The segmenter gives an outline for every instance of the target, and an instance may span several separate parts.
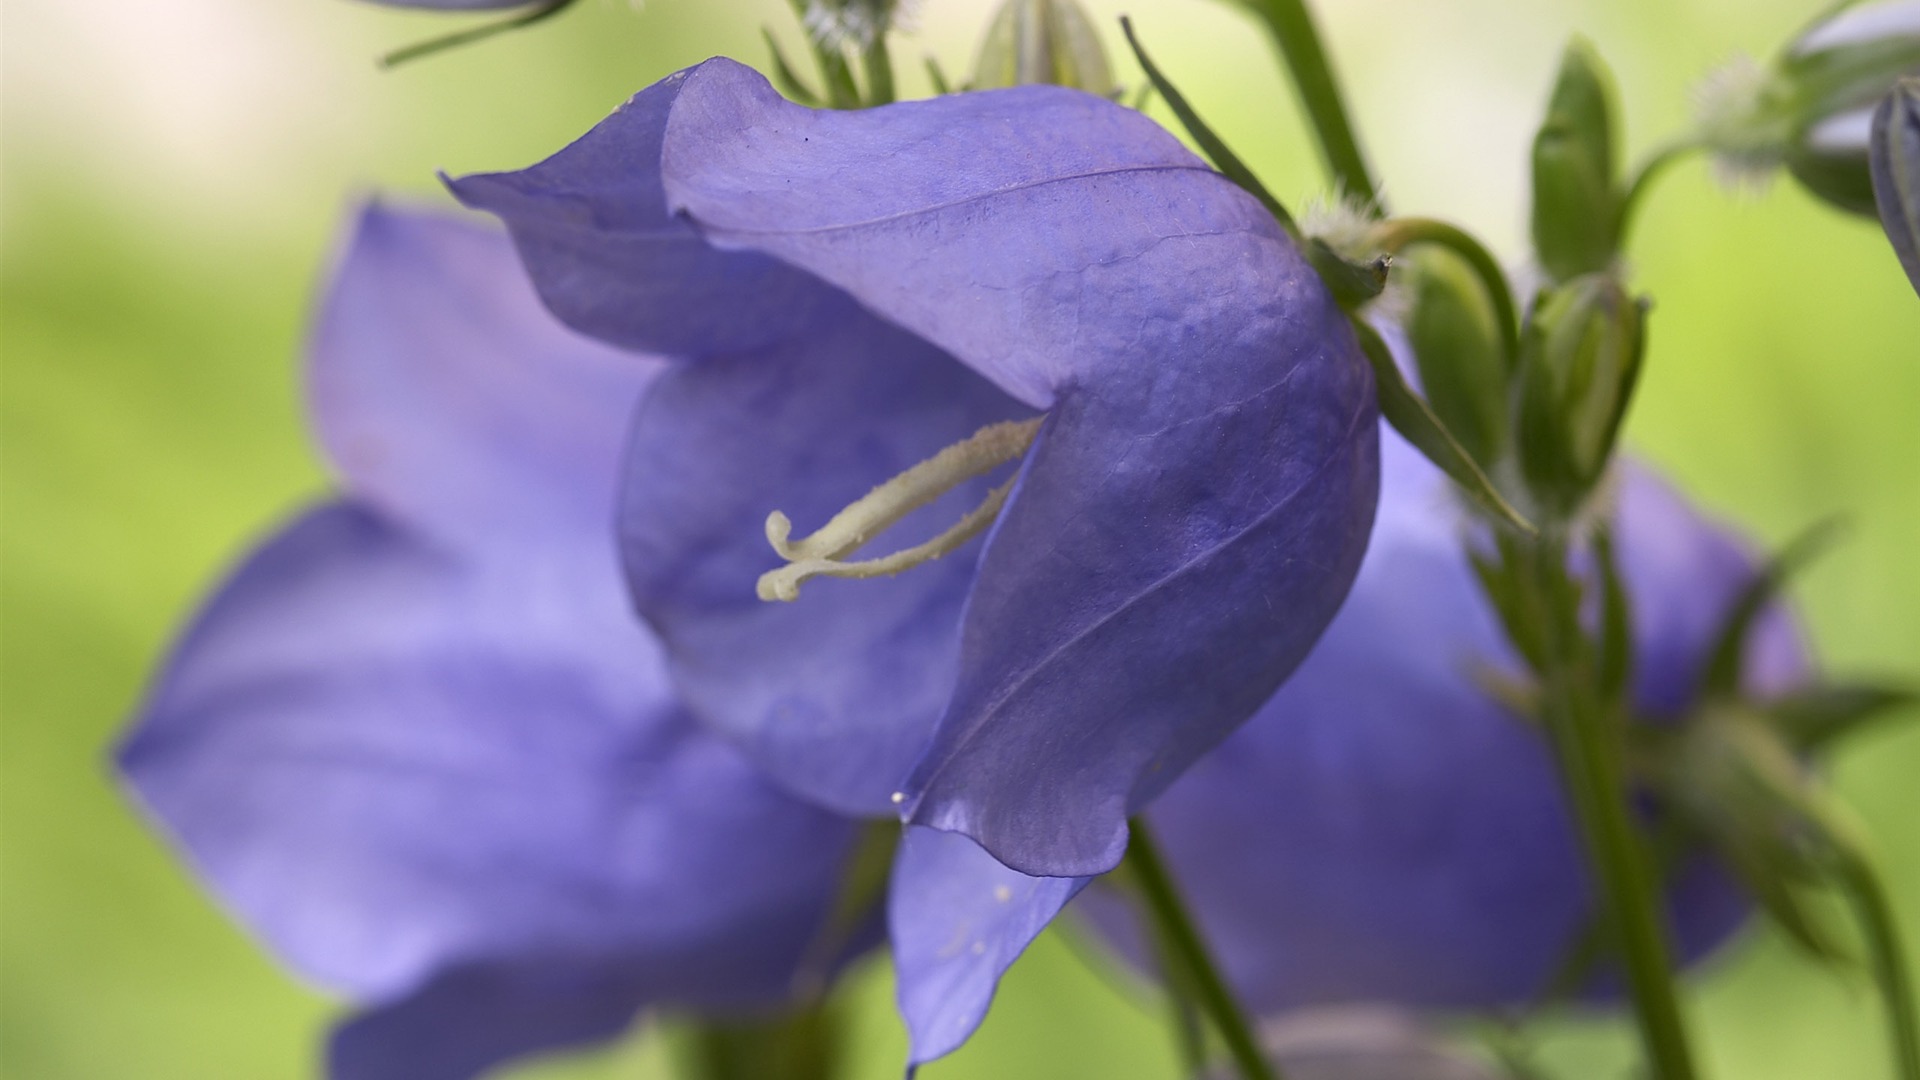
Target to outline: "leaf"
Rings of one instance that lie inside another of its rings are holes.
[[[1290,234],[1298,232],[1293,219],[1282,203],[1268,191],[1252,171],[1202,119],[1153,62],[1138,41],[1129,18],[1123,16],[1120,21],[1127,40],[1151,85],[1167,103],[1188,133],[1222,174],[1260,201]]]

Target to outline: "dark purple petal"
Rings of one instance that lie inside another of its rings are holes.
[[[753,591],[758,575],[781,564],[762,532],[769,510],[788,512],[803,536],[864,492],[987,424],[1030,412],[928,344],[843,302],[844,308],[811,333],[759,352],[714,356],[664,375],[636,417],[621,526],[628,576],[638,605],[664,641],[676,684],[692,709],[789,788],[846,813],[892,814],[891,796],[914,765],[951,694],[957,669],[960,611],[974,576],[978,544],[898,577],[862,581],[822,580],[808,583],[796,603],[766,604]],[[978,479],[961,486],[890,533],[881,547],[897,548],[929,537],[980,501],[990,484]]]
[[[983,1021],[1001,976],[1056,915],[1088,883],[1089,878],[1035,878],[1010,870],[964,835],[911,826],[905,830],[893,870],[889,901],[889,919],[899,1010],[910,1035],[910,1064],[917,1066],[956,1050]]]
[[[559,156],[521,173],[455,181],[457,195],[506,218],[544,295],[575,326],[613,341],[712,358],[778,334],[808,335],[823,311],[822,281],[959,360],[1018,400],[1054,413],[989,541],[967,608],[958,682],[931,749],[902,793],[910,820],[970,834],[1013,867],[1052,874],[1090,874],[1113,866],[1124,845],[1124,819],[1258,707],[1300,659],[1345,593],[1370,521],[1376,462],[1371,384],[1343,318],[1267,213],[1145,118],[1101,99],[1058,88],[1026,87],[848,113],[817,113],[784,103],[760,77],[730,61],[713,61],[662,82]],[[656,289],[680,290],[682,312],[649,305]],[[873,483],[864,475],[843,477],[844,503]]]
[[[329,1051],[329,1080],[467,1080],[502,1062],[544,1051],[612,1040],[633,1022],[636,1011],[651,998],[651,986],[614,963],[570,965],[494,965],[449,972],[407,998],[353,1017],[334,1032]]]
[[[605,531],[624,432],[639,392],[662,366],[658,360],[617,350],[568,330],[543,309],[505,236],[493,229],[441,216],[371,207],[361,214],[321,308],[312,342],[309,384],[319,438],[354,493],[407,522],[467,546],[509,544],[559,535],[585,537]]]
[[[696,729],[677,709],[655,648],[621,610],[613,573],[534,567],[522,576],[477,571],[348,504],[313,511],[260,550],[221,590],[180,645],[121,754],[122,767],[145,803],[227,904],[303,973],[366,999],[404,994],[451,966],[502,956],[628,956],[661,995],[727,978],[750,1000],[764,996],[801,953],[806,935],[796,932],[783,949],[741,953],[733,937],[771,920],[799,931],[829,900],[849,827],[776,792],[734,751]],[[697,942],[709,947],[700,966],[648,961],[675,960]]]
[[[1382,502],[1372,547],[1347,603],[1312,655],[1257,717],[1174,785],[1150,812],[1176,874],[1235,985],[1262,1011],[1354,1000],[1474,1009],[1521,1002],[1542,990],[1591,916],[1580,852],[1544,741],[1481,690],[1476,671],[1517,667],[1463,557],[1459,512],[1442,476],[1400,440],[1389,437]],[[1642,707],[1683,704],[1721,613],[1756,565],[1736,543],[1640,468],[1624,470],[1617,533],[1625,580],[1634,598]],[[1673,922],[1686,955],[1697,956],[1736,927],[1748,906],[1724,872],[1700,862],[1685,869],[1670,893]],[[1789,624],[1777,618],[1762,630],[1755,685],[1785,686],[1805,664]]]

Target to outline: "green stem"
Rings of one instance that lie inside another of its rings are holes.
[[[1480,280],[1494,309],[1494,317],[1499,326],[1507,371],[1513,371],[1518,362],[1519,340],[1519,323],[1516,305],[1503,270],[1489,251],[1470,234],[1455,226],[1439,220],[1413,217],[1393,219],[1382,224],[1375,230],[1374,237],[1384,252],[1395,253],[1413,244],[1426,243],[1446,248],[1465,260]]]
[[[1334,72],[1304,0],[1237,0],[1265,23],[1281,52],[1318,139],[1322,156],[1333,178],[1347,194],[1361,200],[1371,214],[1382,216],[1385,208],[1362,154]]]
[[[1670,166],[1701,147],[1696,141],[1683,140],[1669,144],[1658,150],[1641,165],[1626,188],[1620,204],[1618,220],[1616,224],[1616,247],[1622,251],[1626,248],[1637,210],[1644,203],[1646,194],[1655,179],[1663,175]]]
[[[1183,969],[1186,978],[1178,980],[1188,986],[1226,1044],[1244,1080],[1283,1080],[1279,1069],[1268,1061],[1255,1036],[1253,1025],[1222,977],[1177,891],[1145,820],[1137,817],[1130,821],[1130,840],[1126,859],[1164,955]]]
[[[1645,1049],[1657,1080],[1692,1080],[1696,1076],[1672,975],[1673,965],[1661,915],[1656,882],[1632,819],[1619,749],[1608,730],[1608,715],[1593,708],[1597,701],[1579,677],[1588,666],[1578,619],[1578,592],[1566,571],[1565,540],[1544,538],[1531,546],[1535,581],[1548,616],[1544,703],[1547,725],[1600,896],[1601,911],[1623,961]]]

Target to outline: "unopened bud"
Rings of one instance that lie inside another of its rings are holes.
[[[1112,97],[1116,92],[1111,70],[1093,23],[1075,0],[1006,0],[994,15],[978,55],[972,88],[983,89],[1030,84],[1051,84],[1077,88],[1101,96]]]
[[[1460,257],[1444,249],[1426,248],[1404,255],[1396,273],[1408,299],[1404,327],[1428,403],[1465,450],[1485,468],[1503,451],[1508,428],[1509,373],[1496,317],[1480,281]]]
[[[1702,92],[1701,141],[1735,174],[1763,173],[1784,166],[1809,192],[1843,210],[1869,215],[1875,211],[1868,162],[1868,140],[1873,107],[1902,75],[1920,74],[1920,0],[1886,0],[1846,9],[1813,25],[1766,70],[1738,65],[1715,77]]]
[[[1558,282],[1606,269],[1613,259],[1617,241],[1620,195],[1614,183],[1614,143],[1611,80],[1601,60],[1588,44],[1578,38],[1567,47],[1546,115],[1534,141],[1532,233],[1540,265]]]
[[[1604,473],[1638,376],[1645,347],[1644,306],[1609,275],[1584,275],[1545,295],[1537,304],[1522,340],[1520,357],[1519,456],[1525,480],[1543,505],[1560,514],[1572,514]]]

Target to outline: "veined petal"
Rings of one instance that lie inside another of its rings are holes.
[[[618,350],[570,331],[542,307],[506,236],[496,229],[438,214],[399,211],[374,205],[361,211],[320,309],[310,352],[309,388],[318,436],[352,491],[400,519],[468,549],[525,543],[528,538],[601,536],[606,529],[624,433],[639,393],[663,365],[658,359]]]
[[[958,663],[960,611],[975,573],[979,544],[891,579],[810,582],[795,603],[766,604],[753,591],[758,575],[781,564],[763,534],[768,512],[781,509],[806,533],[874,486],[988,424],[1029,411],[932,346],[843,302],[815,331],[758,352],[712,356],[663,376],[635,419],[621,521],[624,554],[635,603],[664,641],[675,682],[691,708],[790,789],[849,814],[895,813],[891,797],[920,756],[953,688]],[[929,537],[982,499],[992,482],[984,477],[961,485],[887,534],[885,547],[900,548]]]
[[[1143,117],[1098,98],[1053,87],[1016,88],[841,114],[815,113],[783,102],[757,74],[719,59],[666,79],[560,155],[521,173],[455,181],[460,197],[507,219],[545,296],[573,325],[612,340],[658,347],[667,313],[616,314],[608,301],[671,275],[671,257],[648,262],[634,253],[653,235],[706,246],[685,268],[703,290],[692,316],[701,356],[723,355],[705,314],[727,281],[726,259],[756,258],[840,291],[1051,416],[989,541],[966,608],[958,683],[933,745],[902,793],[911,821],[969,833],[1011,866],[1039,874],[1086,875],[1112,867],[1124,845],[1124,819],[1259,706],[1304,654],[1343,596],[1364,545],[1375,490],[1376,436],[1370,379],[1341,314],[1266,211]],[[735,289],[729,306],[760,333],[784,312],[789,333],[821,310],[817,297],[783,284],[780,290]]]
[[[1057,914],[1092,879],[1031,877],[1007,868],[964,835],[911,826],[905,830],[894,867],[889,899],[889,918],[899,1009],[910,1035],[910,1064],[916,1066],[948,1054],[962,1045],[983,1020],[1003,974]]]
[[[687,984],[703,993],[731,962],[742,997],[758,1001],[804,951],[805,934],[753,956],[736,953],[730,937],[771,920],[797,929],[819,918],[830,899],[850,826],[776,792],[737,754],[687,721],[672,698],[656,649],[622,611],[611,571],[590,582],[475,569],[351,505],[330,505],[303,517],[247,562],[212,601],[174,655],[121,753],[121,767],[144,803],[228,904],[287,959],[311,977],[370,1000],[409,994],[447,969],[493,958],[594,955],[662,960],[648,986],[663,995]],[[682,963],[682,954],[703,942],[715,951],[698,965]]]
[[[1230,978],[1254,1008],[1274,1011],[1316,1004],[1374,1001],[1429,1007],[1484,1008],[1525,1001],[1545,989],[1593,913],[1577,838],[1544,739],[1482,689],[1481,675],[1519,667],[1474,581],[1460,544],[1463,519],[1440,473],[1396,437],[1388,436],[1383,497],[1374,542],[1347,603],[1311,656],[1257,717],[1184,776],[1149,811],[1172,866]],[[1673,691],[1674,672],[1698,670],[1721,612],[1755,568],[1734,542],[1640,468],[1624,472],[1615,541],[1634,606],[1642,708]],[[1730,934],[1751,907],[1725,872],[1704,859],[1683,866],[1668,891],[1670,919],[1686,957],[1697,957]],[[1803,661],[1788,627],[1776,622],[1762,633],[1788,635],[1757,650],[1757,685],[1794,678]],[[1089,905],[1109,928],[1118,920],[1112,904]]]

